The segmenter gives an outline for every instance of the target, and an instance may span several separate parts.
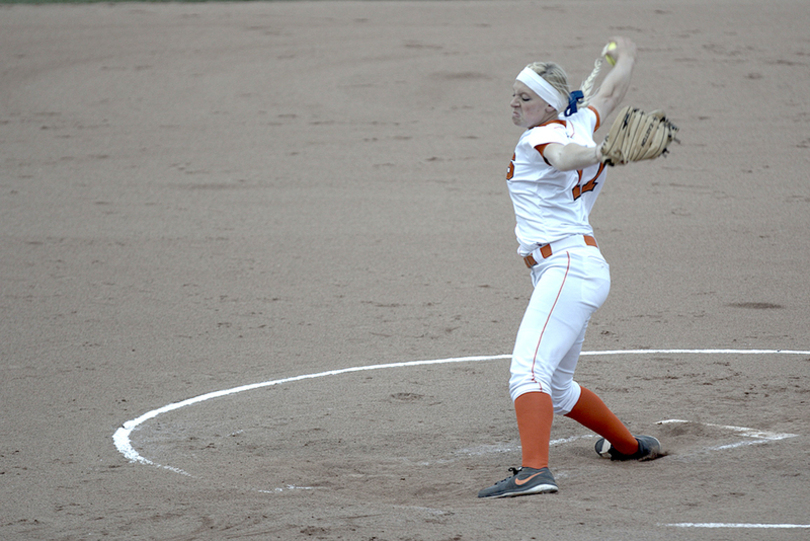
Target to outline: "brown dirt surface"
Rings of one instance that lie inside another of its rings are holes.
[[[12,540],[248,539],[397,541],[542,540],[803,539],[810,531],[809,391],[810,121],[810,13],[805,0],[557,2],[507,1],[144,3],[0,7],[0,304],[0,397],[0,538]],[[612,293],[591,323],[576,379],[599,393],[633,431],[660,437],[668,456],[644,464],[603,461],[593,452],[594,436],[566,418],[555,420],[550,462],[560,493],[495,501],[476,499],[478,490],[505,477],[521,456],[508,389],[508,355],[532,286],[516,248],[504,173],[519,133],[509,120],[512,79],[528,62],[549,59],[562,63],[575,83],[585,77],[608,37],[623,34],[638,43],[639,59],[626,103],[645,109],[663,108],[680,128],[681,143],[659,160],[613,169],[591,219],[612,273]]]

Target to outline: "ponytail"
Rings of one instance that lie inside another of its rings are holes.
[[[595,61],[593,70],[590,74],[581,84],[582,98],[578,102],[579,107],[587,107],[590,102],[591,97],[598,93],[599,87],[595,87],[595,82],[601,70],[603,59],[601,56]]]

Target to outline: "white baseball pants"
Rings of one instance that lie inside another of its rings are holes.
[[[583,245],[556,252],[544,259],[538,248],[532,255],[538,263],[531,269],[534,290],[518,331],[512,356],[509,388],[512,400],[527,392],[545,392],[551,396],[555,414],[564,415],[571,411],[580,398],[580,388],[573,378],[590,316],[604,303],[610,288],[609,267],[597,247]]]

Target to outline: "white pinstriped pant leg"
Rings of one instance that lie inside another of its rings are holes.
[[[597,248],[583,247],[561,252],[541,261],[532,270],[532,277],[535,287],[517,334],[511,362],[509,387],[512,400],[527,392],[544,392],[551,395],[556,414],[567,414],[579,400],[580,389],[573,378],[590,316],[604,303],[610,288],[609,267]]]

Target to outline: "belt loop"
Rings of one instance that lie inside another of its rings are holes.
[[[598,247],[595,238],[589,235],[584,235],[584,240],[586,245],[599,248]]]
[[[552,254],[552,249],[549,243],[540,248],[540,252],[544,259],[549,258]]]
[[[524,261],[527,267],[531,268],[538,264],[531,254],[530,254],[524,257]]]

